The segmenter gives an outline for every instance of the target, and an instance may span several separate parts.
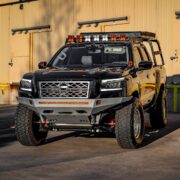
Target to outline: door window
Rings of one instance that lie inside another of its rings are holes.
[[[151,49],[150,42],[146,41],[143,41],[143,44],[146,49],[149,56],[150,60],[153,60],[153,54]],[[153,63],[154,65],[154,62]]]
[[[145,49],[145,47],[140,47],[141,57],[142,55],[142,61],[149,61],[149,57]]]
[[[140,51],[139,47],[135,47],[133,51],[134,56],[134,60],[135,66],[137,69],[138,67],[139,62],[141,62],[142,56],[141,58]]]

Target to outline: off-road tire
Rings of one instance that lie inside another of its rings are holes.
[[[136,97],[133,102],[129,105],[121,109],[116,112],[115,121],[115,133],[118,144],[123,148],[132,149],[138,148],[142,143],[144,136],[144,115],[143,108],[140,102]],[[134,130],[134,121],[135,113],[136,113],[139,112],[139,119],[140,125],[139,136],[137,137],[135,137]]]
[[[162,90],[161,90],[159,94],[155,105],[151,111],[150,112],[150,120],[152,128],[164,128],[167,124],[167,105],[166,92]]]
[[[40,124],[36,123],[39,120],[37,115],[34,112],[23,105],[20,104],[17,109],[15,120],[15,130],[17,139],[22,145],[31,146],[35,146],[39,145],[43,143],[47,136],[48,131],[42,132],[44,131],[39,131],[40,127]]]

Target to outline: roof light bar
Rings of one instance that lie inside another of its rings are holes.
[[[98,32],[92,32],[82,33],[80,34],[84,36],[89,35],[101,35],[99,36],[108,35],[110,38],[112,35],[116,35],[116,37],[122,36],[126,36],[128,38],[155,38],[156,36],[156,34],[151,32],[139,31],[129,31],[124,32],[102,32],[104,33]]]
[[[77,37],[70,35],[72,36],[68,36],[66,43],[80,43],[97,42],[113,42],[126,41],[130,39],[131,38],[141,38],[150,39],[154,39],[156,35],[154,33],[144,32],[109,32],[103,33],[99,32],[93,33],[89,32],[91,33],[80,33],[82,34],[75,36]]]

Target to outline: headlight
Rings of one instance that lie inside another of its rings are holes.
[[[123,82],[125,78],[119,78],[117,79],[112,79],[102,80],[101,85],[101,91],[111,91],[118,90],[122,90],[122,80]]]
[[[26,91],[30,91],[31,93],[32,89],[31,80],[27,79],[22,79],[20,83],[20,90]]]

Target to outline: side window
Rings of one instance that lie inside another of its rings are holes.
[[[138,68],[138,65],[140,61],[141,63],[141,58],[142,60],[140,53],[140,51],[138,47],[134,47],[133,51],[134,59],[135,67]]]
[[[153,55],[150,44],[148,41],[143,41],[143,45],[144,45],[148,53],[150,58],[153,62],[153,66],[155,63],[154,62]]]
[[[149,61],[149,58],[147,53],[144,47],[140,47],[140,50],[143,62],[144,61]]]
[[[152,45],[154,50],[156,61],[157,65],[163,65],[163,61],[161,56],[159,47],[158,46],[157,42],[152,41]]]

